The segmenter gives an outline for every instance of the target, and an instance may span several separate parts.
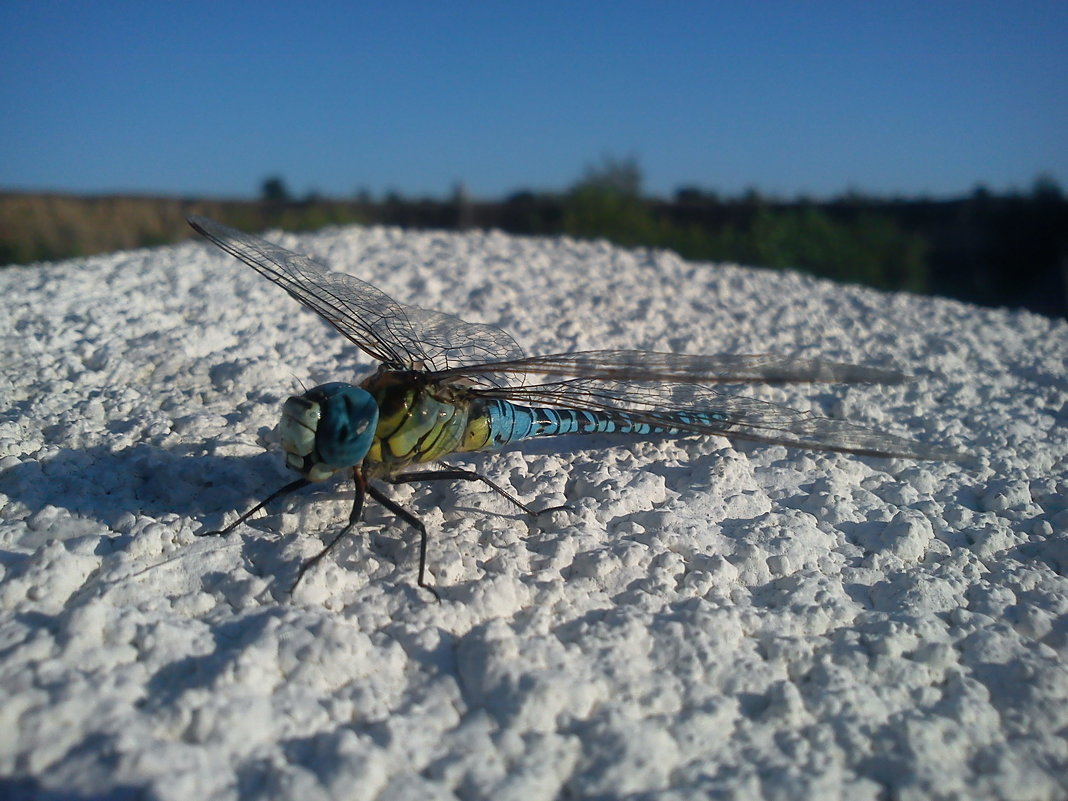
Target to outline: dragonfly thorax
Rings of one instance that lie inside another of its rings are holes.
[[[280,428],[282,447],[285,452],[287,465],[313,481],[325,479],[337,471],[350,468],[361,463],[370,449],[378,422],[379,410],[374,398],[364,389],[342,382],[333,382],[318,386],[299,396],[291,396],[283,406]]]

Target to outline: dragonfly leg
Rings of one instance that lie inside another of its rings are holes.
[[[203,532],[197,532],[197,536],[222,536],[228,534],[258,511],[262,509],[277,498],[287,495],[311,483],[307,478],[300,478],[284,486],[250,509],[231,524],[223,529]]]
[[[566,505],[556,506],[536,511],[519,500],[490,479],[476,472],[462,469],[452,469],[448,470],[410,472],[387,477],[386,481],[392,484],[410,483],[419,481],[454,480],[481,481],[502,496],[531,516],[536,517],[550,512],[571,509]]]
[[[335,535],[321,551],[301,565],[296,579],[290,589],[291,595],[307,571],[329,553],[360,519],[364,503],[367,484],[365,479],[357,466],[353,471],[355,490],[355,496],[348,523],[339,533]]]
[[[368,483],[367,490],[372,498],[418,531],[420,535],[420,549],[418,578],[417,582],[419,586],[429,591],[440,601],[440,596],[436,590],[425,581],[428,534],[424,523],[417,517],[380,491]]]

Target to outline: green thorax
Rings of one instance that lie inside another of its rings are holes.
[[[379,466],[375,472],[393,473],[409,464],[434,461],[448,454],[462,449],[469,416],[470,402],[462,397],[445,398],[446,393],[439,388],[431,389],[418,373],[381,370],[360,385],[375,398],[379,408],[379,419],[374,439],[365,461]]]

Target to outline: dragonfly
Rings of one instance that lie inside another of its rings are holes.
[[[774,355],[700,355],[632,350],[602,350],[526,356],[511,335],[496,326],[465,321],[454,315],[398,302],[363,279],[330,270],[309,257],[203,217],[193,216],[187,220],[198,233],[286,291],[379,363],[376,372],[358,384],[330,381],[284,401],[278,430],[287,466],[301,475],[241,515],[227,527],[204,535],[226,535],[276,499],[338,474],[351,474],[356,492],[347,524],[300,567],[293,590],[310,568],[333,550],[358,524],[368,495],[419,533],[418,585],[438,595],[427,581],[428,532],[424,523],[377,487],[375,481],[393,485],[429,481],[479,481],[532,517],[568,507],[555,507],[536,511],[480,472],[463,469],[426,469],[434,462],[455,453],[494,451],[531,438],[589,434],[673,437],[691,435],[714,435],[808,449],[881,457],[938,460],[967,458],[959,452],[714,388],[714,384],[746,382],[814,382],[895,384],[913,380],[905,374],[880,368]]]

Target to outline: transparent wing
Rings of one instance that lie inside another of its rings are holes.
[[[323,317],[343,335],[373,357],[391,367],[427,371],[444,371],[489,361],[508,361],[522,359],[522,351],[509,334],[493,326],[466,322],[455,316],[400,303],[368,283],[349,275],[331,271],[310,258],[203,217],[195,216],[187,219],[193,228],[220,247],[284,289],[293,297]]]
[[[533,374],[553,376],[572,376],[592,379],[704,384],[742,381],[868,383],[896,384],[912,380],[910,376],[897,372],[862,366],[766,354],[746,355],[725,354],[713,355],[695,355],[627,350],[607,350],[553,354],[476,364],[446,371],[437,378],[466,377],[493,374]]]
[[[938,460],[968,460],[968,455],[779,405],[750,398],[730,395],[711,387],[685,383],[659,383],[609,380],[598,378],[577,378],[568,380],[520,387],[474,389],[470,392],[475,396],[499,398],[519,403],[612,413],[622,411],[642,422],[699,434],[712,434],[808,449],[838,451],[866,455]]]
[[[371,285],[350,275],[333,272],[307,257],[202,217],[188,218],[195,230],[287,291],[293,297],[322,316],[349,340],[389,367],[426,371],[438,382],[466,378],[483,387],[468,387],[471,395],[580,410],[624,411],[643,422],[700,434],[715,434],[805,448],[873,455],[929,459],[966,459],[966,455],[774,404],[731,395],[701,384],[758,380],[771,382],[814,381],[899,383],[909,378],[900,373],[858,366],[766,355],[727,355],[703,356],[635,351],[599,351],[526,357],[510,335],[494,326],[466,322],[452,315],[399,303]],[[520,377],[530,374],[576,376],[567,380],[517,387],[494,386],[509,375]]]

